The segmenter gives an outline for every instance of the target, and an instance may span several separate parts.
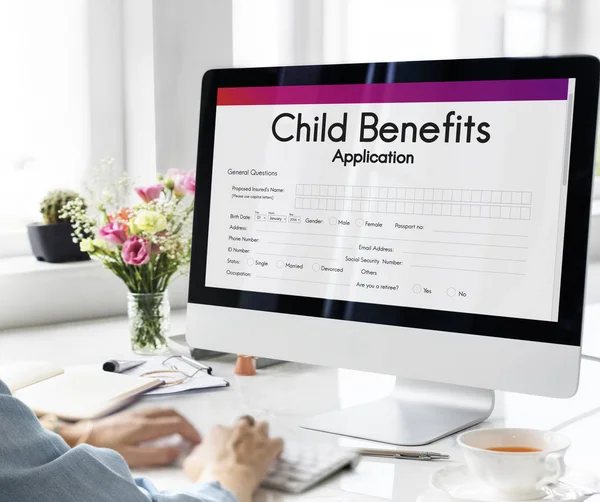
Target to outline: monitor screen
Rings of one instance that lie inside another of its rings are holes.
[[[558,321],[573,108],[576,82],[573,78],[415,82],[361,84],[222,87],[217,89],[204,287],[208,288],[377,305],[554,322]]]

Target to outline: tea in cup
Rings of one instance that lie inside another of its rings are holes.
[[[500,498],[518,501],[532,500],[545,496],[544,487],[559,481],[565,472],[564,456],[570,445],[570,440],[563,434],[532,429],[498,428],[472,430],[459,435],[458,442],[463,451],[466,462],[472,475],[478,479],[492,492]]]

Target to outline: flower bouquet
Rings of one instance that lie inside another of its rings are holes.
[[[63,209],[62,217],[71,221],[74,229],[73,237],[83,251],[98,260],[124,282],[128,290],[128,310],[130,331],[133,351],[144,354],[160,353],[166,349],[166,340],[170,327],[170,309],[167,293],[167,288],[172,279],[186,272],[189,265],[191,244],[191,217],[194,205],[195,173],[171,169],[163,176],[159,176],[157,184],[134,188],[140,202],[132,205],[123,204],[115,194],[120,189],[131,184],[126,178],[121,178],[114,187],[115,195],[107,191],[102,201],[95,205],[95,212],[91,215],[82,198],[72,201]]]

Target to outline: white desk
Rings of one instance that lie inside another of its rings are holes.
[[[293,439],[338,443],[349,446],[365,443],[302,430],[296,426],[302,418],[333,409],[369,401],[386,395],[394,385],[394,377],[344,370],[340,370],[289,363],[260,371],[256,377],[234,377],[232,360],[211,362],[215,374],[230,380],[230,388],[172,397],[143,398],[136,406],[156,405],[173,407],[183,413],[202,431],[219,422],[229,423],[235,417],[248,413],[271,422],[274,433]],[[498,394],[496,411],[486,426],[514,426],[551,428],[563,425],[562,430],[571,436],[574,444],[568,455],[568,463],[600,475],[600,363],[584,360],[580,391],[576,397],[567,401],[502,393]],[[121,318],[0,332],[0,362],[28,359],[42,359],[61,365],[96,363],[130,353],[126,319]],[[262,492],[257,495],[258,501],[279,501],[296,499],[361,501],[390,500],[413,502],[428,488],[428,480],[433,471],[447,464],[440,462],[397,461],[364,459],[355,472],[348,472],[334,478],[302,497],[292,497],[270,492]],[[135,473],[150,476],[160,488],[172,487],[186,482],[179,469],[173,467]],[[429,449],[452,455],[453,462],[459,462],[462,458],[452,436],[432,445]],[[174,333],[183,331],[183,313],[176,313],[173,319]]]

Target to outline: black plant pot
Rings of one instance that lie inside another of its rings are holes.
[[[81,251],[78,244],[74,243],[72,235],[73,229],[70,223],[47,224],[39,224],[35,223],[27,226],[28,235],[33,254],[37,260],[52,263],[60,263],[78,261],[89,260],[89,255]]]

